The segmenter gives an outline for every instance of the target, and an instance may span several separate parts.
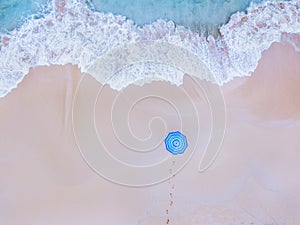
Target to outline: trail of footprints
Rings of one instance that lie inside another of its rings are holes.
[[[166,210],[166,215],[167,219],[166,220],[166,224],[170,225],[171,224],[171,220],[169,214],[170,211],[172,206],[173,206],[174,202],[173,193],[175,189],[175,184],[174,180],[175,178],[175,174],[173,174],[173,168],[175,164],[175,161],[173,161],[172,164],[172,168],[169,169],[170,175],[172,175],[170,179],[169,180],[170,189],[169,196],[169,205],[167,209]]]

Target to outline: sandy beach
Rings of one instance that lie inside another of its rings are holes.
[[[283,224],[296,225],[300,224],[298,213],[300,209],[299,149],[300,113],[300,56],[289,44],[275,43],[263,55],[256,70],[251,77],[237,78],[221,87],[225,99],[227,115],[227,127],[220,153],[210,168],[201,173],[197,172],[199,161],[205,147],[205,139],[209,134],[209,110],[200,90],[195,88],[194,79],[186,75],[182,86],[177,87],[166,82],[154,82],[141,87],[132,85],[126,88],[137,94],[145,89],[165,88],[169,86],[189,93],[201,117],[201,138],[199,146],[189,163],[171,180],[156,185],[140,188],[126,187],[108,181],[97,174],[91,169],[83,158],[76,144],[72,124],[72,106],[78,85],[83,76],[76,65],[41,67],[32,68],[19,87],[0,100],[0,140],[1,152],[0,163],[1,179],[0,220],[2,224],[79,224],[104,224],[108,225],[119,224],[129,225],[136,224],[206,224],[229,224],[234,221],[240,224]],[[113,101],[120,93],[107,87],[103,88],[104,97],[101,104],[96,105],[96,125],[103,134],[105,143],[120,160],[136,164],[151,163],[167,156],[168,152],[151,153],[150,159],[125,154],[111,132],[111,122],[106,116]],[[131,124],[133,132],[143,138],[149,136],[148,123],[151,118],[160,115],[170,130],[179,127],[174,110],[163,102],[153,99],[147,99],[132,110]],[[96,87],[102,88],[101,84],[90,78]],[[164,137],[158,137],[152,141],[158,141]],[[200,84],[205,81],[196,80]]]

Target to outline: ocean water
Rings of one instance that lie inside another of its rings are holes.
[[[109,13],[126,16],[128,19],[132,19],[136,24],[141,26],[146,24],[150,24],[159,19],[169,20],[174,21],[175,24],[182,25],[192,30],[199,32],[215,33],[217,31],[218,27],[226,23],[232,14],[238,11],[245,11],[250,4],[262,2],[262,0],[141,0],[121,0],[89,0],[85,2],[91,10],[100,12]],[[41,18],[46,11],[45,8],[52,2],[49,0],[2,0],[0,3],[0,32],[4,33],[22,25],[27,18]]]
[[[42,13],[45,13],[45,9],[44,11],[45,6],[49,4],[51,2],[48,0],[34,0],[36,1],[28,0],[1,0],[0,3],[0,32],[3,33],[10,31],[17,27],[22,25],[27,18],[32,17],[38,18],[42,16]]]
[[[27,3],[15,1],[1,1],[2,11],[5,15],[1,18],[0,67],[0,97],[5,96],[20,83],[31,67],[43,65],[64,65],[69,63],[76,64],[82,71],[90,74],[102,83],[108,83],[113,88],[119,90],[133,83],[141,85],[154,80],[165,80],[177,85],[181,84],[185,73],[222,85],[237,77],[250,76],[256,67],[263,51],[269,48],[273,42],[279,42],[285,33],[300,35],[300,1],[267,1],[252,3],[234,0],[222,1],[213,0],[187,1],[172,0],[161,1],[157,0],[131,1],[129,5],[124,1],[116,1],[96,0],[87,2],[82,0],[68,0],[62,12],[58,11],[54,1],[34,1]],[[214,34],[217,29],[218,36],[209,35]],[[145,2],[143,7],[140,2]],[[300,47],[295,46],[295,50]]]
[[[91,0],[87,2],[89,4],[90,8],[96,11],[123,15],[132,20],[137,24],[141,26],[145,24],[149,24],[154,22],[159,19],[169,20],[173,21],[177,24],[185,26],[194,31],[201,32],[211,33],[215,34],[219,26],[220,26],[226,23],[232,14],[238,11],[245,11],[250,4],[251,3],[258,3],[263,1],[261,0],[121,0]]]

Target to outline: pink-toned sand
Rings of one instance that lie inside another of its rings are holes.
[[[225,98],[227,114],[227,128],[220,154],[210,168],[202,173],[197,173],[198,165],[203,152],[202,143],[186,167],[170,181],[144,188],[136,188],[121,186],[107,181],[93,171],[83,159],[76,144],[72,128],[72,105],[78,84],[82,76],[78,68],[70,65],[33,68],[17,88],[5,97],[0,99],[0,218],[0,224],[28,224],[32,225],[49,224],[129,225],[140,224],[195,224],[199,225],[222,224],[277,224],[300,225],[300,195],[300,138],[300,54],[295,52],[291,46],[277,43],[265,52],[255,72],[251,77],[235,79],[221,88]],[[132,111],[131,123],[133,132],[143,137],[149,135],[148,123],[152,116],[160,115],[171,130],[178,126],[174,112],[160,101],[149,99]],[[177,88],[186,90],[191,96],[203,118],[200,136],[208,136],[209,111],[200,92],[195,86],[191,77],[185,76],[183,85]],[[103,102],[96,106],[96,123],[99,129],[110,130],[111,122],[100,113],[108,110],[118,92],[105,87]],[[112,134],[107,132],[105,142],[111,149],[114,154],[132,163],[142,164],[138,158],[128,157],[120,152]],[[143,87],[131,86],[127,88],[139,93],[145,88],[166,87],[171,84],[163,82],[154,82]],[[167,153],[154,155],[148,162],[154,161]]]

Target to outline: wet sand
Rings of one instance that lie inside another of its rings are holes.
[[[297,216],[300,209],[300,185],[299,170],[300,144],[299,140],[300,126],[300,56],[290,45],[275,43],[265,52],[254,74],[250,77],[236,79],[221,87],[226,104],[227,118],[227,127],[220,154],[209,169],[201,173],[197,171],[200,159],[203,154],[209,132],[210,114],[202,92],[195,86],[195,80],[186,75],[182,86],[177,88],[186,91],[191,97],[200,115],[201,130],[199,147],[185,168],[169,181],[148,187],[136,188],[118,185],[104,179],[93,171],[83,159],[76,143],[72,125],[72,106],[77,87],[83,76],[77,67],[70,65],[33,68],[20,85],[4,98],[0,98],[0,156],[0,178],[0,222],[4,224],[171,224],[231,224],[300,224],[300,220]],[[154,162],[168,156],[167,152],[151,152],[151,158],[125,154],[114,136],[111,121],[107,119],[114,100],[119,93],[106,86],[103,89],[103,96],[96,105],[96,116],[95,123],[100,134],[104,136],[104,144],[109,147],[113,154],[121,160],[139,165]],[[163,119],[169,130],[179,128],[176,111],[165,102],[155,99],[149,99],[135,106],[131,113],[130,121],[132,132],[142,139],[151,134],[147,126],[152,117],[159,116]],[[131,86],[126,89],[138,94],[144,90],[158,88],[168,90],[169,83],[163,82],[154,82],[143,87]],[[103,88],[100,84],[90,78],[96,87]],[[163,139],[154,135],[154,141]],[[178,98],[179,104],[184,104],[183,100]],[[197,80],[200,85],[206,82]]]

